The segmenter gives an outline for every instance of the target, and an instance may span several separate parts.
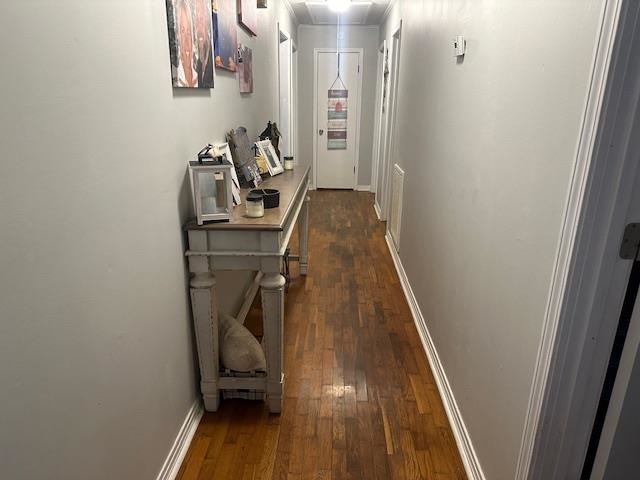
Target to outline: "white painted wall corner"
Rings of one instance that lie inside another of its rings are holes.
[[[371,190],[371,185],[357,185],[356,187],[356,191],[367,191],[367,192]]]
[[[204,413],[203,406],[199,397],[191,407],[180,429],[172,447],[156,479],[157,480],[174,480],[177,475],[202,417]]]
[[[468,478],[472,480],[486,480],[460,411],[457,404],[443,367],[434,344],[431,338],[424,319],[412,290],[398,254],[395,249],[392,240],[387,232],[385,239],[392,258],[419,335],[440,393],[444,406]]]

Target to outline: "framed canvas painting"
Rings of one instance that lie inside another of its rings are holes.
[[[238,22],[248,33],[254,36],[257,36],[257,4],[256,0],[237,0],[237,4]]]
[[[211,4],[209,0],[166,0],[172,81],[173,87],[182,88],[213,88],[214,84],[212,32]]]
[[[248,47],[244,45],[239,45],[238,50],[238,67],[239,87],[240,93],[252,93],[253,91],[252,55],[252,50]]]
[[[237,52],[237,42],[236,19],[235,3],[231,0],[212,0],[213,42],[214,46],[215,64],[216,68],[224,69],[229,71],[236,72],[237,68],[237,62],[236,58]]]

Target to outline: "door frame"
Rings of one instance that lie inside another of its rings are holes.
[[[521,480],[556,478],[579,478],[581,473],[630,271],[631,262],[619,259],[618,252],[636,181],[640,146],[638,101],[640,97],[640,62],[633,49],[633,39],[637,44],[640,34],[636,20],[640,5],[634,0],[605,0],[601,12],[599,37],[594,53],[591,79],[574,164],[533,379],[515,478]]]
[[[292,39],[292,86],[292,92],[293,96],[292,101],[292,123],[291,127],[292,131],[292,149],[291,154],[294,158],[294,163],[296,166],[299,162],[298,156],[299,148],[298,123],[298,96],[299,92],[298,75],[298,70],[299,56],[297,43]]]
[[[297,108],[294,93],[294,78],[297,78],[297,72],[294,71],[293,53],[297,50],[292,36],[278,22],[277,35],[278,75],[278,118],[279,128],[282,124],[283,112],[281,106],[281,91],[283,79],[281,74],[282,62],[281,47],[283,43],[287,42],[287,56],[288,68],[287,89],[289,100],[288,104],[289,106],[288,119],[289,136],[288,140],[288,144],[289,155],[295,155],[297,136],[295,124],[297,120],[296,110]],[[282,152],[286,149],[281,148]]]
[[[314,48],[313,107],[313,129],[312,133],[313,145],[312,172],[312,188],[316,189],[317,169],[317,158],[318,154],[317,150],[318,134],[317,118],[318,110],[318,94],[317,90],[318,86],[318,57],[320,53],[337,53],[337,48],[326,48]],[[359,64],[360,70],[358,73],[358,93],[356,101],[357,109],[355,145],[355,153],[354,166],[355,168],[353,182],[353,190],[357,190],[359,169],[360,139],[361,108],[362,90],[362,81],[364,66],[364,49],[351,47],[349,48],[340,48],[340,52],[345,53],[357,53],[359,56]]]
[[[378,174],[381,178],[381,192],[376,191],[376,196],[374,200],[374,207],[380,220],[386,221],[389,217],[390,197],[391,193],[390,182],[392,167],[392,160],[395,150],[397,107],[401,53],[402,25],[402,19],[391,35],[391,44],[385,46],[389,49],[390,77],[388,86],[385,121],[381,128],[382,137],[380,141],[381,152],[380,161],[378,165]]]
[[[382,119],[382,96],[384,85],[384,60],[386,45],[386,40],[383,40],[377,51],[377,65],[376,72],[377,76],[376,81],[376,96],[374,124],[374,133],[372,159],[372,167],[370,185],[370,191],[375,194],[377,190],[378,171],[380,158],[381,127]],[[376,206],[374,196],[374,206],[379,213],[379,206]]]

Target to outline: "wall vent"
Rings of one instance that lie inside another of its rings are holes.
[[[399,251],[402,211],[404,175],[406,173],[400,168],[398,164],[394,164],[392,175],[391,202],[390,206],[389,231],[395,246],[396,251]]]

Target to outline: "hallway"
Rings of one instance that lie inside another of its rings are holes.
[[[286,296],[285,333],[285,399],[281,416],[269,415],[264,403],[224,399],[218,413],[205,413],[178,475],[181,480],[204,479],[392,479],[461,479],[466,477],[437,389],[384,239],[384,224],[375,218],[372,194],[352,191],[313,191],[311,195],[310,228],[310,263],[307,277],[298,276],[296,263],[292,269],[293,281]]]

